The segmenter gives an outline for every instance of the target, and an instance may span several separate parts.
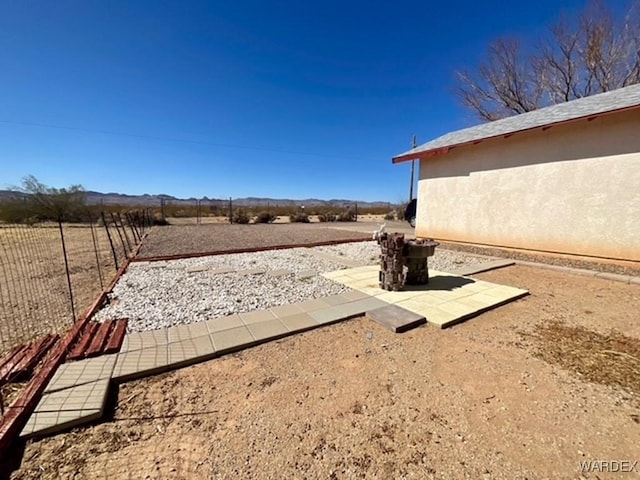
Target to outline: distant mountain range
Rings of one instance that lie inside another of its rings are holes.
[[[107,205],[118,205],[136,207],[153,207],[160,206],[162,199],[168,205],[195,205],[198,199],[203,205],[227,204],[228,199],[193,198],[183,199],[163,194],[152,195],[148,194],[140,195],[131,195],[116,193],[103,193],[92,191],[86,191],[87,204],[92,205],[102,204]],[[380,208],[395,205],[381,201],[370,202],[342,199],[321,200],[312,198],[299,200],[250,197],[232,199],[234,206],[250,206],[254,207],[267,206],[293,206],[302,205],[310,207],[325,206],[342,207],[356,204],[364,208]],[[0,190],[0,201],[24,195],[18,192],[7,190]]]

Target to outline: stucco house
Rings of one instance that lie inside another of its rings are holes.
[[[419,173],[416,236],[476,244],[634,261],[640,261],[640,84],[579,99],[450,133],[393,158],[394,163],[419,159]]]

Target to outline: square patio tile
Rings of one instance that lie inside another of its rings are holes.
[[[286,276],[292,274],[292,272],[288,270],[281,269],[279,270],[271,270],[267,271],[267,274],[272,277],[278,278],[284,276]]]
[[[352,307],[364,313],[364,312],[375,309],[383,307],[389,305],[389,303],[379,299],[380,298],[369,296],[371,297],[352,302],[344,307]]]
[[[328,324],[336,322],[350,318],[359,314],[357,313],[350,313],[345,310],[343,305],[336,306],[330,307],[324,309],[308,312],[310,316],[320,324]]]
[[[76,361],[66,362],[59,367],[44,391],[46,393],[64,389],[71,387],[93,382],[103,379],[110,379],[117,359],[117,354],[103,355],[97,357]]]
[[[155,347],[132,351],[119,353],[113,375],[113,379],[119,381],[123,381],[141,377],[161,372],[168,369],[168,348],[166,344]]]
[[[445,290],[429,290],[428,293],[431,296],[442,300],[447,302],[468,296],[473,293],[467,291],[464,289],[456,289],[451,291]]]
[[[377,296],[381,294],[386,292],[386,291],[376,286],[373,286],[369,287],[353,287],[351,288],[356,288],[364,293],[369,295],[370,296]]]
[[[498,299],[494,296],[487,295],[483,292],[479,293],[475,293],[465,298],[475,301],[474,302],[483,304],[483,306],[487,307],[495,304]]]
[[[80,410],[49,412],[34,412],[21,432],[20,437],[25,439],[39,435],[45,436],[50,435],[92,422],[99,419],[103,416],[103,411],[96,409]]]
[[[53,392],[43,395],[34,411],[43,412],[51,412],[63,410],[79,410],[102,409],[106,396],[109,385],[110,379],[102,379],[100,380]]]
[[[276,318],[272,312],[268,310],[259,310],[255,311],[246,313],[241,313],[240,316],[245,324],[246,325],[264,321],[271,320]]]
[[[215,356],[215,349],[211,337],[207,335],[168,344],[168,363],[170,367],[193,363],[210,359]]]
[[[296,273],[296,278],[300,280],[303,279],[315,277],[317,274],[317,272],[313,270],[307,270]]]
[[[426,316],[429,322],[429,317],[427,312],[430,311],[428,307],[412,298],[398,302],[393,304],[413,312],[419,314]]]
[[[512,287],[499,285],[492,288],[486,290],[482,292],[483,294],[494,297],[498,300],[503,300],[523,292],[525,291]]]
[[[474,313],[478,310],[478,308],[474,308],[468,305],[461,303],[457,301],[452,301],[450,302],[446,302],[439,305],[438,304],[438,308],[453,315],[457,317],[464,317]]]
[[[281,322],[286,326],[289,331],[294,332],[304,331],[305,330],[316,327],[319,325],[317,321],[307,313],[300,313],[280,318]]]
[[[413,300],[415,303],[423,305],[425,308],[431,306],[435,306],[446,302],[446,300],[438,296],[434,295],[430,292],[426,292],[419,295],[408,297],[408,299]]]
[[[279,338],[290,333],[285,325],[278,319],[273,319],[271,320],[248,324],[247,327],[250,331],[254,339],[259,342],[271,339]]]
[[[378,280],[378,271],[373,272],[371,271],[362,271],[364,272],[359,272],[349,273],[348,276],[356,280]]]
[[[211,269],[209,272],[210,274],[215,275],[231,273],[235,273],[236,269],[229,267],[218,267],[220,268]]]
[[[482,281],[475,280],[473,284],[466,285],[464,286],[464,290],[469,292],[472,293],[479,293],[488,289],[495,287],[495,284],[493,284]]]
[[[426,313],[426,318],[428,322],[437,326],[441,328],[451,325],[457,321],[461,321],[461,317],[450,312],[443,310],[438,307],[431,307]]]
[[[392,304],[396,303],[400,301],[409,299],[412,296],[405,295],[404,292],[386,291],[374,297],[380,300]]]
[[[223,354],[238,350],[255,345],[255,340],[248,328],[244,326],[234,328],[213,333],[211,335],[212,340],[217,354]]]
[[[338,271],[327,272],[321,273],[322,276],[328,279],[333,279],[337,277],[340,277],[345,275],[342,270],[336,270]]]
[[[389,305],[381,308],[368,311],[366,315],[376,322],[395,333],[401,333],[426,323],[426,320],[424,316],[400,307],[396,305]]]
[[[93,421],[102,417],[109,387],[109,379],[103,379],[96,382],[89,383],[46,394],[42,397],[21,433],[21,437],[50,434],[71,428],[75,426]]]
[[[238,272],[241,275],[259,275],[264,274],[266,273],[266,269],[260,268],[256,268],[252,269],[242,270]]]
[[[167,344],[168,342],[167,328],[155,330],[150,331],[129,333],[125,335],[120,352],[126,352],[144,349]]]
[[[329,307],[329,304],[324,302],[320,299],[313,299],[297,304],[298,308],[299,307],[305,312],[311,312]]]
[[[208,328],[210,334],[212,333],[230,329],[242,326],[244,326],[244,323],[239,315],[235,314],[227,316],[220,317],[209,320],[205,322]]]
[[[341,295],[350,301],[352,301],[359,300],[369,298],[370,296],[364,293],[357,290],[352,290]]]
[[[322,296],[321,300],[331,306],[335,306],[344,304],[349,302],[350,300],[342,295],[331,295],[333,296],[323,297]]]
[[[205,322],[193,322],[195,323],[174,326],[167,329],[168,343],[171,343],[199,337],[209,335],[209,331]]]
[[[475,310],[480,310],[485,309],[489,307],[495,303],[495,300],[492,302],[483,301],[479,299],[475,298],[474,299],[475,295],[472,295],[459,299],[456,302],[463,305]],[[484,297],[488,299],[492,297],[486,296]]]
[[[278,318],[280,318],[296,314],[302,313],[304,311],[298,305],[294,304],[284,305],[270,308],[269,310]]]
[[[337,277],[330,279],[335,282],[346,286],[350,288],[355,289],[358,287],[362,287],[367,286],[369,282],[365,280],[355,280],[348,276],[340,276],[342,277]]]

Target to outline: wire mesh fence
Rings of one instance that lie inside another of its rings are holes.
[[[67,330],[85,311],[110,282],[117,271],[132,254],[151,224],[151,214],[147,211],[107,212],[88,212],[83,223],[43,222],[28,224],[0,224],[0,354],[16,345],[48,333],[61,333]]]

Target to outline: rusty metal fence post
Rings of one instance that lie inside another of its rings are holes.
[[[105,217],[104,211],[101,211],[101,217],[107,236],[113,256],[116,270],[119,268],[116,251],[113,242],[106,218]]]
[[[120,230],[116,217],[114,213],[110,213],[115,228],[121,243],[124,254],[124,257],[125,261],[128,256],[126,244],[121,231]]]
[[[104,283],[101,265],[99,255],[99,251],[97,238],[96,233],[93,226],[93,218],[90,213],[89,222],[94,250],[96,262],[96,266],[98,274],[101,290],[104,290]]]
[[[61,218],[59,218],[58,221],[59,230],[61,242],[64,261],[66,275],[69,292],[71,311],[73,322],[76,320],[75,309],[73,297],[73,291],[70,274],[68,258]]]

